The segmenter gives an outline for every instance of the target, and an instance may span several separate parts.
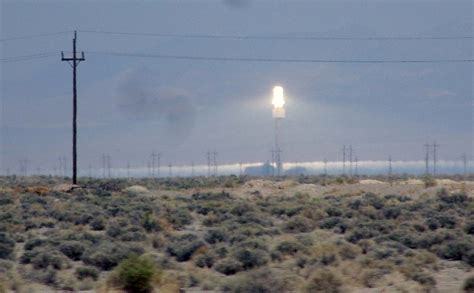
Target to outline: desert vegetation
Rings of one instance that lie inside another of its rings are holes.
[[[176,292],[188,289],[212,290],[232,292],[349,292],[366,288],[386,287],[399,292],[429,292],[438,286],[437,276],[446,269],[454,268],[465,275],[456,285],[458,290],[472,292],[474,259],[474,198],[465,188],[455,191],[435,186],[420,195],[363,192],[320,196],[302,192],[286,195],[276,194],[265,196],[256,188],[244,196],[236,191],[253,178],[230,176],[210,178],[142,179],[112,180],[82,179],[80,187],[67,191],[56,188],[62,179],[47,177],[23,179],[12,177],[0,177],[0,292],[42,290],[123,290],[129,292]],[[344,178],[323,178],[314,176],[285,179],[294,185],[310,183],[327,185],[356,184]]]

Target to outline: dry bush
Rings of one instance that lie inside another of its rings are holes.
[[[341,278],[338,274],[333,271],[324,269],[317,269],[312,275],[307,282],[305,288],[305,292],[318,292],[333,293],[337,293],[342,292],[343,283]]]

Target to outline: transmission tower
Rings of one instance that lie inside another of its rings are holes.
[[[169,177],[172,177],[172,164],[170,163],[168,164],[169,170]]]
[[[109,178],[113,177],[111,175],[111,156],[109,155],[107,155],[107,164],[108,174],[108,178]]]
[[[160,177],[160,169],[161,159],[161,155],[160,153],[156,153],[153,151],[151,155],[152,161],[151,166],[152,176],[155,177]],[[156,168],[157,166],[157,170]]]
[[[343,145],[342,152],[343,157],[342,161],[343,167],[343,174],[344,176],[346,172],[345,171],[346,152],[346,147],[347,146]]]
[[[77,57],[76,46],[77,34],[74,30],[73,47],[73,56],[70,58],[64,58],[64,52],[61,52],[62,61],[67,61],[73,69],[73,148],[72,152],[73,160],[73,168],[72,183],[75,184],[77,183],[77,83],[76,79],[77,71],[77,67],[80,62],[85,60],[84,56],[84,52],[81,52],[81,57]]]
[[[440,146],[435,142],[437,141],[435,141],[432,146],[433,148],[433,175],[436,176],[437,172],[437,148]]]
[[[424,145],[425,147],[425,174],[428,175],[429,175],[429,157],[431,145],[430,144],[426,144]]]
[[[353,160],[352,162],[353,150],[352,145],[350,145],[348,151],[349,149],[349,176],[352,177],[352,164]]]
[[[217,157],[218,153],[214,150],[212,153],[213,157],[214,172],[214,176],[217,176],[218,174],[218,170]]]
[[[194,177],[195,176],[194,163],[195,162],[191,162],[191,177]]]
[[[389,155],[388,162],[388,179],[390,183],[391,185],[392,183],[392,159],[391,155]]]
[[[327,176],[327,160],[325,157],[323,161],[324,165],[324,175]]]
[[[210,177],[211,175],[211,153],[209,150],[207,153],[207,165],[208,169],[207,176]]]

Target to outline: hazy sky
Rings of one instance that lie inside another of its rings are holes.
[[[342,144],[353,144],[360,159],[385,159],[390,153],[395,159],[414,160],[423,159],[423,143],[436,140],[440,143],[439,156],[446,159],[458,159],[462,153],[473,153],[473,63],[371,64],[221,62],[127,57],[103,55],[93,52],[118,52],[223,57],[371,60],[444,59],[473,59],[473,40],[387,40],[383,41],[351,40],[254,40],[181,38],[98,34],[78,32],[78,49],[85,51],[86,61],[79,65],[78,85],[79,129],[79,167],[100,166],[101,153],[109,153],[115,166],[131,163],[145,165],[152,150],[162,153],[163,163],[184,164],[193,161],[197,164],[205,162],[205,151],[216,148],[221,162],[264,161],[269,159],[273,140],[273,123],[271,115],[271,88],[277,84],[284,86],[287,97],[287,118],[283,123],[283,159],[287,161],[339,160]],[[315,37],[473,36],[473,1],[258,1],[247,0],[205,1],[1,1],[1,38],[74,30],[85,30],[177,34],[248,35]],[[63,154],[70,157],[71,142],[72,82],[71,68],[60,60],[60,50],[71,51],[72,33],[2,42],[1,58],[57,51],[54,57],[1,64],[1,165],[16,169],[19,159],[28,158],[32,167],[52,168]]]

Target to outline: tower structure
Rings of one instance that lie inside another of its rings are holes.
[[[274,157],[277,176],[281,176],[282,171],[281,151],[282,152],[280,145],[280,130],[281,124],[286,115],[284,106],[285,102],[284,97],[284,89],[280,86],[275,86],[273,89],[273,96],[272,103],[274,107],[273,110],[272,115],[274,119],[275,127],[275,142]]]

